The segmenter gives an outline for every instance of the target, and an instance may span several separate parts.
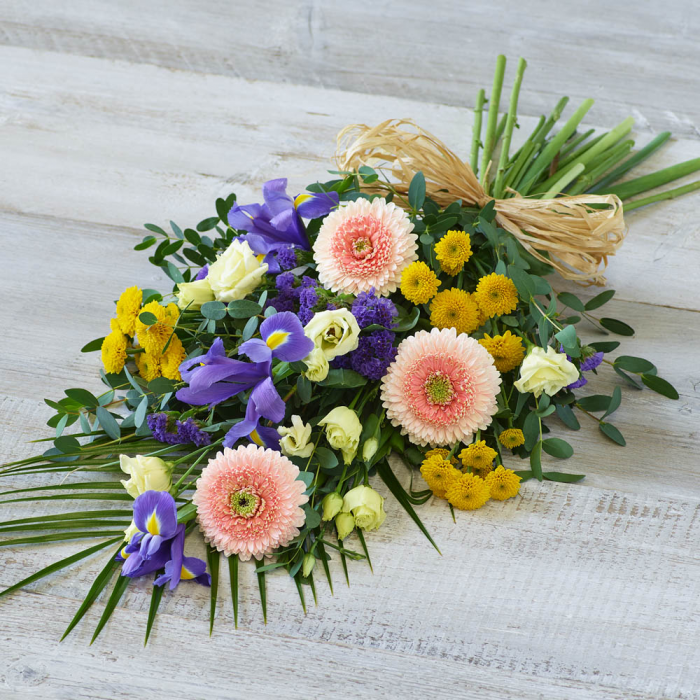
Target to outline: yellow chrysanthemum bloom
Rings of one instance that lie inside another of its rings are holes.
[[[163,377],[173,380],[181,380],[179,369],[180,364],[186,359],[186,353],[179,338],[175,335],[173,335],[169,345],[162,357],[160,363],[160,369]]]
[[[471,468],[471,472],[485,480],[488,474],[492,472],[493,468],[492,464],[489,464],[482,468],[474,467]]]
[[[477,304],[488,318],[512,312],[517,308],[518,298],[517,289],[513,281],[504,275],[493,273],[479,279],[475,293]]]
[[[155,355],[146,351],[142,353],[137,353],[134,358],[140,376],[145,380],[149,382],[156,378],[161,376],[160,354]]]
[[[483,478],[471,473],[464,473],[459,478],[451,481],[446,491],[446,497],[449,503],[454,507],[460,510],[474,510],[480,508],[489,500],[490,494],[489,486]]]
[[[434,455],[424,460],[420,469],[421,474],[429,487],[438,498],[445,498],[445,492],[452,482],[460,477],[461,473],[448,461],[439,455]]]
[[[171,335],[179,316],[179,311],[177,305],[172,303],[165,307],[161,306],[156,300],[147,304],[140,310],[139,315],[149,311],[158,319],[153,325],[145,325],[138,316],[134,326],[140,345],[145,348],[146,352],[156,356],[161,354],[164,347]]]
[[[487,446],[485,441],[481,440],[471,444],[461,452],[459,456],[462,461],[464,468],[474,468],[480,470],[490,467],[493,461],[497,456],[498,453],[493,449]]]
[[[430,307],[431,312],[430,321],[433,326],[439,329],[454,328],[458,333],[470,333],[478,328],[479,309],[472,299],[469,293],[457,288],[453,288],[439,293],[433,300]]]
[[[521,364],[525,355],[525,350],[522,344],[522,340],[519,336],[513,335],[510,331],[506,331],[503,335],[497,335],[492,337],[487,334],[479,342],[493,357],[495,366],[498,371],[504,373],[516,368]]]
[[[116,308],[117,320],[123,333],[132,337],[135,335],[135,326],[140,310],[143,297],[142,290],[137,286],[133,286],[124,291],[117,302]]]
[[[123,368],[127,358],[126,350],[128,345],[126,336],[122,332],[116,319],[111,319],[110,324],[111,332],[104,338],[101,348],[101,358],[104,366],[105,372],[113,374],[118,374]]]
[[[470,297],[474,302],[477,306],[478,310],[478,321],[479,327],[483,325],[488,320],[488,316],[482,311],[478,304],[475,293],[470,293]]]
[[[417,305],[424,304],[434,297],[441,282],[427,264],[421,261],[415,261],[405,268],[402,274],[400,287],[403,295],[407,300]]]
[[[486,483],[490,490],[490,497],[498,500],[504,500],[518,495],[521,478],[512,470],[506,469],[502,466],[498,466],[495,470],[490,473],[486,478]]]
[[[425,459],[435,456],[439,456],[446,460],[450,454],[450,451],[444,448],[433,448],[425,453]],[[457,460],[453,455],[449,461],[453,464],[457,464]]]
[[[442,269],[446,274],[453,276],[461,272],[472,253],[469,236],[465,231],[449,230],[434,246],[437,260],[439,261]]]
[[[498,438],[499,442],[508,449],[513,449],[518,446],[523,445],[525,441],[523,432],[519,429],[510,428],[503,431]]]

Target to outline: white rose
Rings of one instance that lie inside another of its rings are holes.
[[[300,416],[294,414],[291,418],[292,423],[292,427],[279,426],[277,430],[281,437],[280,444],[282,453],[288,456],[309,457],[314,449],[314,444],[309,442],[311,435],[312,429],[310,424],[304,424]]]
[[[341,309],[318,312],[304,328],[305,335],[312,340],[317,348],[322,350],[327,360],[331,360],[337,356],[343,355],[358,348],[360,329],[356,319],[348,309]]]
[[[210,265],[206,279],[210,286],[216,299],[223,302],[229,302],[243,299],[259,285],[268,268],[268,264],[260,262],[246,241],[235,239],[227,249],[215,262]]]
[[[341,450],[345,464],[350,464],[357,453],[362,427],[360,421],[355,412],[347,407],[339,406],[334,409],[321,420],[317,425],[326,426],[326,436],[329,443],[333,448]]]
[[[190,308],[197,311],[204,303],[215,300],[214,294],[208,280],[205,278],[203,279],[187,283],[181,283],[178,285],[177,300],[177,304],[180,309]]]
[[[521,366],[519,380],[515,382],[516,389],[521,393],[532,393],[538,398],[544,390],[547,395],[552,396],[564,387],[576,381],[579,376],[579,372],[573,363],[568,360],[565,354],[559,353],[550,346],[546,351],[540,347],[533,347],[524,360]]]
[[[317,382],[323,381],[327,376],[329,372],[329,363],[323,351],[319,348],[315,348],[303,361],[307,366],[307,370],[303,373],[310,381]]]
[[[138,455],[132,458],[123,454],[119,456],[121,470],[132,477],[127,481],[121,481],[128,494],[134,498],[149,490],[160,491],[169,491],[172,484],[171,480],[172,466],[157,457]]]

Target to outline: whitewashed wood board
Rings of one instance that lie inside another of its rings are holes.
[[[0,604],[0,690],[3,698],[132,698],[145,685],[152,697],[167,697],[177,691],[216,697],[318,697],[337,690],[384,697],[603,698],[698,697],[700,559],[697,553],[700,476],[695,455],[700,377],[699,294],[696,202],[689,198],[630,216],[631,233],[608,275],[619,296],[608,309],[637,328],[637,336],[623,345],[624,352],[649,357],[679,389],[682,398],[673,404],[651,393],[627,393],[615,420],[631,444],[619,449],[588,426],[570,438],[578,452],[572,460],[549,467],[590,474],[581,485],[526,483],[519,498],[459,515],[455,526],[442,502],[425,505],[420,513],[444,551],[440,558],[390,497],[388,522],[368,539],[376,574],[360,563],[350,566],[351,588],[347,588],[334,561],[335,596],[319,581],[319,606],[303,616],[293,584],[282,575],[270,576],[269,625],[263,627],[252,568],[243,566],[241,628],[234,632],[226,573],[222,573],[218,617],[213,637],[209,640],[207,590],[188,584],[165,596],[151,645],[141,650],[150,591],[146,581],[136,581],[96,645],[86,648],[104,602],[97,603],[85,622],[59,647],[56,642],[101,565],[99,558],[76,565],[68,576],[54,576]],[[132,248],[143,221],[193,223],[211,213],[213,198],[233,190],[252,201],[264,179],[288,173],[295,188],[322,176],[336,131],[348,121],[412,115],[461,152],[467,149],[470,117],[464,110],[398,99],[196,73],[12,47],[0,49],[0,147],[6,167],[0,169],[0,319],[6,332],[0,362],[0,454],[9,460],[33,453],[24,440],[44,432],[49,410],[39,402],[73,385],[97,388],[96,355],[78,355],[81,345],[104,332],[116,296],[128,284],[166,286]],[[81,546],[72,544],[1,551],[0,585],[7,585]],[[697,140],[675,141],[657,164],[699,155]],[[2,507],[8,517],[46,508],[44,503]],[[602,374],[591,383],[593,391],[609,391],[618,379]],[[1,480],[15,487],[37,485],[37,476]]]

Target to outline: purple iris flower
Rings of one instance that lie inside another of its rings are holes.
[[[226,357],[222,338],[217,338],[206,354],[184,361],[179,368],[182,378],[189,386],[179,390],[176,395],[178,400],[194,405],[217,404],[247,390],[251,389],[270,376],[270,362],[250,363]]]
[[[339,204],[339,197],[336,192],[322,193],[302,193],[293,199],[286,191],[287,178],[280,178],[264,182],[263,189],[264,204],[236,205],[229,211],[228,221],[232,228],[249,232],[243,236],[256,254],[264,254],[293,245],[309,251],[310,246],[303,223],[302,218],[312,219],[321,217],[326,215]]]
[[[211,586],[211,576],[206,571],[206,563],[201,559],[194,557],[184,557],[185,526],[181,524],[178,528],[178,532],[172,540],[170,552],[170,560],[164,564],[165,572],[156,579],[154,585],[161,586],[170,580],[170,590],[174,589],[181,580],[194,580],[202,585]]]
[[[276,358],[282,361],[291,362],[302,360],[314,349],[314,343],[305,335],[303,327],[298,317],[293,312],[286,311],[277,313],[263,321],[260,327],[260,334],[262,339],[251,339],[243,343],[239,348],[239,354],[245,355],[255,362],[264,362]]]
[[[139,531],[132,538],[129,544],[122,548],[116,559],[124,562],[120,574],[134,579],[165,568],[165,574],[158,577],[154,584],[161,585],[167,580],[171,580],[170,588],[174,589],[181,578],[192,578],[204,585],[210,585],[210,578],[206,572],[206,564],[201,560],[184,556],[185,524],[177,524],[177,510],[174,498],[169,492],[146,491],[135,499],[133,506],[135,524]]]

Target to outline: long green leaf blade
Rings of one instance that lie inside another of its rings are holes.
[[[377,472],[386,485],[411,518],[418,526],[428,540],[441,555],[440,550],[410,503],[408,496],[388,464],[386,460],[378,465]]]
[[[265,572],[258,572],[257,575],[260,598],[263,614],[264,624],[267,624],[267,608],[266,589],[266,585]]]
[[[320,555],[321,562],[328,582],[331,595],[333,595],[333,588],[332,579],[328,562],[328,556],[325,550],[324,543],[318,542],[316,548]]]
[[[301,576],[298,572],[294,579],[295,583],[303,610],[303,611],[306,616],[307,612],[305,597],[301,581]]]
[[[153,585],[147,623],[147,625],[144,642],[144,646],[146,646],[152,630],[157,614],[160,603],[165,589],[165,585],[161,585],[159,586]],[[162,572],[156,572],[156,577]]]
[[[373,574],[373,569],[371,561],[365,539],[364,534],[361,529],[362,528],[357,527],[355,531],[360,541],[362,547],[370,569]]]
[[[92,645],[104,627],[125,591],[130,581],[129,577],[120,575],[117,580],[96,629],[90,642],[90,645]]]
[[[231,592],[234,616],[234,623],[236,630],[238,627],[239,601],[239,579],[238,577],[239,565],[238,555],[232,555],[228,557]]]
[[[220,561],[220,554],[218,550],[208,545],[207,548],[207,559],[211,577],[210,600],[210,629],[209,634],[212,636],[215,617],[218,593]]]
[[[53,542],[77,539],[81,539],[105,537],[113,537],[119,535],[123,537],[123,530],[114,530],[98,532],[93,531],[85,532],[71,532],[50,534],[33,537],[17,538],[6,540],[0,540],[0,547],[28,544],[41,544]]]
[[[94,546],[65,558],[46,567],[0,592],[0,598],[22,588],[29,584],[64,568],[101,550],[123,538],[114,538]]]
[[[61,638],[61,641],[66,638],[82,618],[111,579],[115,569],[117,568],[118,564],[114,559],[115,555],[111,557],[103,569],[98,575],[92,585],[71,622]],[[120,543],[119,548],[123,545]]]

